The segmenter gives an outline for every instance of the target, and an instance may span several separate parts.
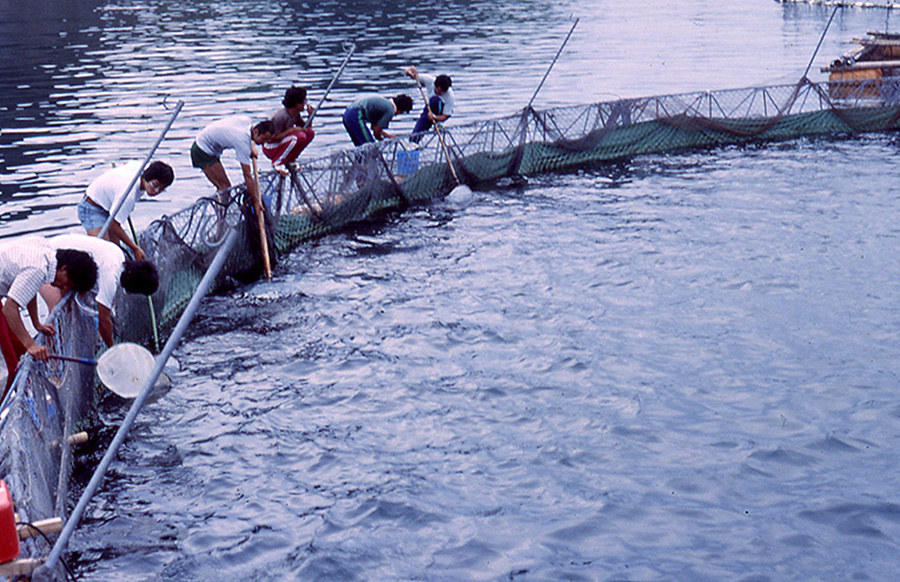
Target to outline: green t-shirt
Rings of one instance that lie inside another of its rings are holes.
[[[387,128],[394,114],[394,108],[393,104],[389,99],[378,96],[373,96],[359,99],[353,102],[350,107],[363,111],[364,116],[367,121],[372,124],[383,129]]]

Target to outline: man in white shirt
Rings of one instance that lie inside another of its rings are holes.
[[[20,308],[25,305],[36,331],[51,335],[55,333],[55,327],[39,322],[36,298],[38,292],[43,284],[49,283],[64,293],[73,290],[81,292],[90,290],[96,283],[97,267],[92,258],[85,252],[72,249],[55,249],[42,237],[25,237],[20,239],[0,242],[0,296],[5,296],[0,319],[0,345],[9,371],[6,388],[12,383],[19,357],[27,352],[39,360],[47,360],[50,354],[47,348],[36,343],[21,320]]]
[[[455,102],[455,96],[452,89],[452,79],[446,75],[440,75],[436,77],[418,72],[415,66],[410,66],[405,71],[406,75],[419,81],[425,88],[427,102],[423,111],[416,123],[411,141],[416,142],[422,139],[422,134],[430,129],[434,122],[444,122],[452,115]]]
[[[126,190],[140,168],[141,162],[132,161],[107,171],[92,182],[88,187],[85,196],[78,205],[78,217],[88,235],[97,236],[109,217],[111,211],[122,197],[128,195],[111,223],[105,238],[115,243],[121,242],[131,249],[136,259],[145,259],[145,253],[129,236],[121,225],[127,220],[134,208],[136,202],[142,193],[146,193],[150,196],[156,196],[168,187],[174,180],[174,173],[171,167],[163,162],[156,161],[148,165],[138,181],[139,187],[136,194],[130,196]]]
[[[220,158],[226,149],[233,149],[242,170],[245,184],[253,199],[258,199],[259,195],[251,167],[252,159],[258,157],[253,143],[261,145],[270,141],[275,133],[273,123],[267,120],[251,127],[251,119],[247,116],[237,115],[215,121],[202,130],[191,147],[191,158],[193,167],[201,169],[209,180],[219,192],[230,188],[231,184]]]
[[[97,284],[94,288],[98,309],[99,331],[101,338],[109,348],[114,344],[114,330],[112,314],[116,293],[120,285],[128,292],[151,295],[157,290],[159,282],[157,268],[148,260],[127,260],[120,246],[104,240],[79,234],[66,234],[47,239],[51,246],[58,249],[63,247],[87,252],[98,266]],[[41,295],[51,310],[63,295],[57,288],[45,284],[41,289]]]

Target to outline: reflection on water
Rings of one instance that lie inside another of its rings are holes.
[[[177,181],[161,198],[139,203],[134,218],[139,229],[160,214],[175,212],[210,190],[199,172],[191,167],[187,153],[194,136],[209,121],[229,114],[248,114],[261,119],[278,107],[284,88],[295,83],[309,85],[314,103],[339,65],[348,42],[356,43],[358,50],[317,120],[318,136],[306,155],[317,157],[349,144],[338,119],[344,107],[361,92],[416,92],[399,68],[411,63],[453,76],[459,101],[455,124],[509,114],[526,104],[569,28],[572,15],[582,21],[536,102],[538,107],[599,101],[613,98],[732,87],[798,78],[827,19],[828,10],[768,3],[757,7],[735,0],[717,3],[665,2],[491,2],[487,1],[419,2],[250,2],[246,0],[215,2],[124,1],[110,2],[42,0],[33,10],[28,3],[0,2],[0,29],[4,50],[0,52],[0,237],[27,230],[75,228],[74,206],[88,183],[111,165],[144,156],[167,121],[171,104],[184,99],[186,106],[157,153],[175,167]],[[838,19],[819,57],[825,62],[843,50],[841,43],[867,27],[881,28],[883,16],[859,10]],[[400,132],[412,129],[413,115],[394,122]]]
[[[898,408],[894,402],[897,314],[894,140],[886,135],[645,157],[477,192],[469,207],[430,204],[304,246],[281,263],[275,280],[211,298],[177,355],[183,364],[172,389],[149,404],[73,544],[80,570],[88,580],[481,580],[722,580],[887,579],[896,569],[898,483],[894,471]],[[321,114],[311,156],[349,145],[337,118],[358,92],[415,92],[399,68],[410,63],[452,75],[460,102],[455,124],[510,113],[526,104],[569,27],[571,14],[582,21],[536,103],[542,106],[795,80],[804,69],[831,11],[825,8],[739,0],[396,2],[73,2],[0,3],[0,141],[1,235],[73,225],[75,203],[89,180],[111,164],[144,155],[179,98],[187,105],[157,155],[174,165],[178,181],[158,199],[138,204],[137,226],[209,192],[210,186],[190,164],[187,151],[197,131],[216,117],[237,113],[266,116],[293,82],[322,91],[352,40],[359,49]],[[848,38],[885,25],[881,12],[845,10],[820,51],[820,63],[842,52]],[[114,427],[123,413],[121,403],[106,401],[101,417]],[[398,119],[395,130],[411,129],[411,117]]]

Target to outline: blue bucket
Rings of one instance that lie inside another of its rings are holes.
[[[408,175],[418,171],[420,150],[402,150],[397,152],[397,173],[401,175]]]

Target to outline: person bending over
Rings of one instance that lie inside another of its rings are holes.
[[[89,236],[97,236],[109,218],[111,210],[116,206],[121,198],[127,196],[109,227],[105,238],[115,243],[121,243],[130,248],[136,259],[145,259],[145,253],[126,232],[122,225],[131,214],[138,198],[144,193],[150,196],[157,196],[174,182],[174,172],[169,165],[159,160],[147,165],[139,180],[139,187],[136,195],[127,195],[126,190],[142,164],[138,161],[132,161],[106,171],[89,185],[83,198],[77,207],[78,218]]]
[[[28,331],[21,317],[20,308],[26,307],[33,325],[37,331],[49,335],[55,334],[55,328],[49,324],[43,324],[39,321],[36,297],[42,285],[46,283],[56,287],[63,294],[71,290],[82,292],[91,290],[97,281],[97,265],[88,253],[79,250],[62,248],[56,249],[44,238],[31,236],[13,240],[0,242],[0,296],[5,296],[0,319],[0,347],[8,368],[7,389],[13,381],[19,358],[26,352],[39,360],[49,360],[50,353],[47,347],[37,344]]]
[[[71,248],[88,253],[97,265],[98,271],[97,283],[94,289],[98,308],[99,334],[108,348],[114,345],[114,329],[112,315],[116,294],[120,286],[127,292],[151,296],[157,289],[159,284],[158,271],[153,263],[147,260],[128,260],[119,246],[104,240],[77,234],[66,234],[47,239],[53,248]],[[61,290],[46,284],[41,287],[41,296],[51,310],[62,297]]]
[[[364,97],[356,100],[346,109],[343,115],[343,124],[355,146],[359,146],[395,136],[385,131],[395,115],[410,112],[413,106],[413,100],[404,93],[392,98],[387,98],[379,96]]]
[[[191,158],[193,167],[201,169],[209,180],[219,192],[229,189],[231,184],[220,158],[226,149],[232,149],[241,168],[245,184],[253,199],[258,199],[259,194],[251,167],[252,159],[257,157],[254,144],[261,145],[270,141],[274,134],[274,125],[268,119],[251,127],[251,117],[239,115],[224,118],[208,125],[199,133],[191,148]]]

